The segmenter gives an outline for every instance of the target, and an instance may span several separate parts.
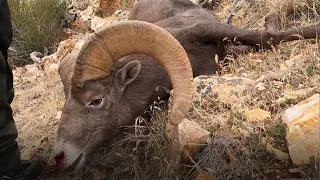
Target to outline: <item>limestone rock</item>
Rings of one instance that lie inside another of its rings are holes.
[[[53,64],[49,64],[48,68],[46,69],[45,70],[46,73],[49,74],[53,74],[58,72],[58,70],[59,64],[55,63],[51,63]]]
[[[49,55],[42,58],[41,64],[45,64],[56,63],[58,62],[55,52],[54,54]]]
[[[209,132],[198,125],[196,122],[188,120],[189,119],[184,119],[178,126],[177,128],[178,132],[178,139],[180,146],[180,151],[182,151],[182,153],[180,156],[180,162],[185,162],[189,160],[189,156],[194,156],[197,152],[199,150],[205,145],[207,140],[210,136],[210,132]]]
[[[56,53],[54,55],[55,57],[53,58],[56,58],[55,63],[59,62],[62,59],[68,54],[73,52],[75,51],[79,51],[84,43],[86,38],[86,35],[85,37],[74,39],[67,39],[59,43],[59,46]]]
[[[245,112],[244,113],[244,117],[245,117],[247,121],[251,122],[256,121],[263,121],[271,118],[271,116],[270,112],[265,111],[261,109],[251,109],[253,110],[249,110]]]
[[[81,20],[85,22],[86,21],[88,21],[92,19],[94,15],[94,10],[93,6],[88,6],[86,10],[80,12],[80,16]]]
[[[289,153],[292,160],[295,165],[306,164],[310,163],[310,157],[317,157],[320,153],[320,138],[319,136],[320,132],[320,128],[319,111],[320,107],[319,103],[320,99],[320,94],[316,94],[311,97],[288,109],[284,113],[282,117],[284,123],[286,128],[286,138],[288,145]]]
[[[96,3],[97,0],[64,0],[68,3],[66,4],[69,4],[69,8],[71,8],[79,10],[84,10],[90,5]]]
[[[110,16],[119,8],[124,5],[132,7],[135,2],[135,0],[130,0],[125,2],[121,0],[66,0],[67,4],[69,5],[68,8],[68,9],[72,9],[75,11],[87,11],[89,7],[89,14],[93,15],[98,15],[104,17]]]
[[[97,31],[102,28],[108,26],[112,22],[114,18],[112,17],[108,17],[103,19],[103,18],[96,16],[94,16],[91,21],[91,30],[96,31]]]
[[[289,155],[286,153],[274,147],[269,143],[267,143],[267,138],[263,137],[261,137],[260,142],[263,147],[268,151],[275,156],[276,159],[283,161],[288,161],[289,159]]]
[[[226,105],[233,106],[239,106],[243,102],[251,97],[249,91],[252,90],[255,85],[255,81],[247,78],[235,77],[233,75],[220,77],[216,76],[210,76],[204,75],[195,78],[194,81],[195,95],[193,101],[194,104],[209,108],[215,105],[215,100]]]
[[[309,94],[315,91],[315,88],[302,88],[304,89],[294,90],[285,90],[282,95],[282,97],[278,98],[276,101],[277,104],[285,103],[287,101],[292,100],[296,100],[296,99],[305,97]]]
[[[256,87],[258,91],[262,91],[266,89],[265,86],[265,84],[261,82],[259,82],[256,86]]]
[[[283,71],[289,70],[291,68],[295,66],[301,62],[302,62],[303,58],[303,54],[301,54],[296,56],[295,56],[290,59],[286,61],[282,64],[280,66],[280,70]]]
[[[59,43],[59,46],[56,53],[55,53],[57,60],[64,58],[68,53],[70,53],[75,45],[76,41],[76,39],[67,39]]]
[[[80,51],[87,37],[86,36],[80,39],[77,39],[77,41],[74,46],[72,50],[70,51],[73,52]]]
[[[43,57],[41,63],[41,64],[43,67],[45,73],[48,74],[54,74],[58,72],[58,69],[60,61],[68,54],[76,51],[80,51],[81,48],[85,41],[86,37],[87,36],[81,37],[80,36],[72,39],[71,38],[60,42],[57,50],[54,54],[47,56]],[[31,71],[35,71],[36,70],[35,68],[37,67],[32,67],[26,66],[27,68],[31,68],[30,72]]]
[[[111,16],[120,6],[122,1],[120,0],[99,0],[99,10],[104,17],[107,16]]]
[[[112,15],[118,18],[117,19],[117,20],[122,21],[128,20],[128,19],[130,12],[131,11],[118,10]]]
[[[71,36],[74,34],[82,33],[86,33],[86,32],[90,31],[90,20],[86,14],[81,12],[78,12],[75,21],[68,23],[67,34]],[[92,17],[90,14],[90,18]]]
[[[189,119],[184,119],[178,126],[178,128],[180,144],[185,145],[189,143],[198,142],[205,140],[209,137],[210,134],[211,133],[199,126],[196,122],[188,120]]]
[[[201,172],[194,180],[212,180],[213,179],[213,175],[209,172],[207,171],[203,171],[205,172]]]
[[[30,80],[34,78],[39,77],[44,75],[44,71],[41,68],[39,64],[28,64],[30,65],[26,65],[23,69],[25,70],[24,76],[22,77],[27,78],[32,78],[28,80]]]
[[[198,0],[189,0],[192,2],[196,4],[198,4]]]
[[[41,63],[41,58],[45,57],[44,56],[42,53],[34,51],[35,52],[30,53],[30,57],[34,63]]]
[[[60,119],[62,115],[62,111],[58,111],[55,117],[55,119],[59,120]]]
[[[103,21],[103,18],[97,16],[93,16],[92,20],[91,18],[91,24],[90,22],[91,28],[90,26],[91,30],[96,31],[102,27],[99,27],[100,23],[101,25]]]
[[[286,153],[278,149],[273,147],[271,144],[267,143],[266,148],[271,154],[274,154],[276,158],[282,161],[288,161],[289,159],[289,155]]]

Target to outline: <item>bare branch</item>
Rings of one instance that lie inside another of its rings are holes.
[[[232,17],[236,15],[236,14],[243,6],[245,2],[245,0],[238,0],[234,0],[233,3],[230,15],[229,16],[226,21],[227,24],[232,24]],[[240,1],[240,3],[237,7],[237,5],[239,1]]]

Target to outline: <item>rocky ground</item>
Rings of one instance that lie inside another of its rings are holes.
[[[18,142],[21,149],[23,158],[28,158],[34,154],[39,155],[47,161],[49,165],[43,175],[42,179],[195,179],[264,179],[319,179],[319,157],[311,157],[313,152],[319,152],[319,107],[320,57],[319,43],[314,40],[306,40],[284,43],[271,49],[237,56],[230,55],[226,57],[227,65],[222,61],[220,71],[213,75],[199,77],[194,80],[196,93],[188,118],[213,134],[207,140],[207,144],[202,152],[193,157],[190,163],[176,168],[169,168],[162,153],[167,150],[163,124],[167,114],[162,103],[155,104],[152,109],[152,121],[147,121],[140,117],[136,120],[145,128],[149,129],[149,134],[145,135],[140,131],[134,131],[129,127],[124,135],[118,137],[112,145],[100,149],[95,153],[85,169],[76,175],[65,172],[60,172],[55,165],[52,155],[52,148],[64,101],[62,86],[57,71],[58,61],[68,52],[81,47],[83,40],[87,34],[109,24],[114,20],[125,20],[129,12],[122,6],[122,10],[115,12],[113,16],[101,17],[95,13],[96,6],[86,6],[78,12],[74,9],[80,15],[75,22],[71,23],[67,32],[71,38],[61,43],[57,53],[42,59],[42,63],[14,68],[14,81],[16,96],[12,106],[19,133]],[[249,1],[238,13],[233,20],[233,24],[240,27],[254,29],[263,29],[263,16],[270,12],[278,12],[283,22],[283,27],[289,27],[293,25],[303,25],[318,21],[319,17],[319,1]],[[232,2],[227,0],[220,2],[219,6],[213,8],[212,12],[224,21],[228,17]],[[298,139],[303,136],[304,140]]]

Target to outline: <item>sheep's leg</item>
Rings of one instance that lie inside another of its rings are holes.
[[[230,40],[235,43],[252,46],[260,48],[269,48],[273,45],[277,45],[281,42],[291,41],[295,40],[304,39],[311,39],[319,37],[320,31],[320,23],[302,27],[294,28],[288,29],[290,30],[281,31],[265,30],[261,31],[247,30],[238,28],[227,24],[221,23],[204,22],[202,23],[198,23],[191,26],[186,27],[179,30],[179,34],[185,37],[199,42],[203,41],[208,42],[213,42],[219,44],[226,42],[226,40]],[[275,25],[272,23],[268,26],[270,28]]]
[[[265,21],[265,26],[267,31],[271,32],[275,32],[279,31],[280,27],[280,17],[273,13],[266,16]],[[226,49],[227,54],[231,54],[235,55],[247,53],[253,50],[252,47],[253,46],[244,45],[240,44],[240,45],[231,44],[225,46],[225,51]]]
[[[271,31],[275,32],[280,30],[280,21],[281,21],[279,16],[278,16],[274,13],[270,14],[265,17],[265,23],[264,25],[267,31]]]

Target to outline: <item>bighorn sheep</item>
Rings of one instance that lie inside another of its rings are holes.
[[[173,124],[177,124],[188,110],[192,93],[191,78],[201,75],[214,73],[218,67],[214,60],[216,54],[222,59],[225,55],[227,42],[224,42],[226,38],[237,41],[244,45],[260,48],[278,44],[282,41],[296,40],[302,38],[316,38],[320,29],[320,24],[290,29],[286,31],[277,31],[277,21],[273,16],[267,17],[266,30],[256,31],[240,29],[227,24],[221,23],[211,14],[188,0],[140,0],[132,10],[129,21],[112,25],[90,36],[78,54],[74,53],[67,55],[60,65],[59,71],[64,87],[66,101],[63,109],[54,151],[57,164],[63,168],[74,168],[78,169],[83,166],[86,158],[102,141],[109,140],[121,131],[119,127],[133,124],[136,117],[142,114],[147,107],[158,97],[164,99],[170,96],[165,92],[159,92],[154,89],[160,86],[174,90],[174,100],[170,118]]]

